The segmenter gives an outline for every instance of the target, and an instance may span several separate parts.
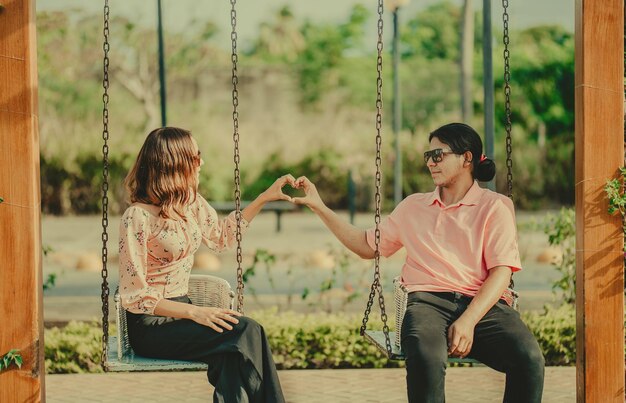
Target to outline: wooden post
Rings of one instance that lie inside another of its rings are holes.
[[[0,205],[0,319],[0,355],[4,355],[10,350],[15,348],[20,350],[24,360],[21,369],[13,368],[0,372],[0,402],[34,402],[45,401],[43,345],[43,320],[41,254],[39,155],[38,125],[35,8],[35,0],[0,0],[0,69],[0,196],[5,200]]]
[[[624,0],[576,0],[576,61],[575,96],[576,132],[575,136],[576,196],[577,354],[577,402],[601,403],[624,402],[624,299],[622,222],[618,216],[610,216],[607,212],[608,202],[603,188],[607,180],[616,177],[618,168],[623,164],[623,52]]]

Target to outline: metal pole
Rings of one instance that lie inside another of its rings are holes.
[[[356,209],[356,193],[355,184],[352,177],[352,172],[351,168],[348,172],[347,186],[348,188],[348,205],[350,221],[351,224],[354,224],[354,221]]]
[[[160,92],[161,116],[161,123],[163,128],[167,125],[166,104],[167,100],[166,95],[166,82],[165,78],[166,74],[165,70],[164,53],[164,45],[162,23],[162,11],[161,0],[157,0],[158,14],[158,56],[159,70]]]
[[[393,115],[392,126],[394,137],[395,158],[394,171],[394,202],[397,206],[402,199],[402,158],[400,146],[399,135],[401,124],[401,99],[400,94],[399,71],[400,56],[399,53],[399,12],[400,7],[396,7],[393,12],[393,69]]]
[[[491,159],[495,159],[494,138],[494,86],[493,69],[492,46],[491,8],[491,0],[483,0],[483,71],[484,107],[485,152],[486,156]],[[496,187],[495,178],[487,183],[487,187],[494,191]]]

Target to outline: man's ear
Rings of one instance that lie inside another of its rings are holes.
[[[471,164],[473,160],[473,156],[471,152],[472,151],[466,151],[463,153],[464,159],[464,164]]]

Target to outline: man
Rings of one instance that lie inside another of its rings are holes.
[[[495,176],[495,164],[483,155],[481,137],[468,125],[453,122],[432,132],[429,137],[430,149],[423,155],[436,187],[433,192],[413,194],[404,199],[380,225],[380,253],[387,258],[404,246],[408,254],[402,270],[402,281],[409,291],[407,309],[401,330],[402,348],[406,356],[408,398],[410,402],[445,402],[445,372],[448,355],[474,358],[507,375],[504,402],[541,402],[544,373],[544,360],[538,344],[515,310],[508,306],[503,297],[512,273],[521,269],[517,240],[513,205],[509,198],[480,187],[476,181],[489,181]],[[294,199],[294,203],[308,205],[346,247],[363,258],[372,259],[375,255],[374,229],[362,230],[342,220],[324,204],[315,187],[306,177],[299,177],[294,185],[304,190],[306,196]]]

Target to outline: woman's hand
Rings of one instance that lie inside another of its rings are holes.
[[[294,197],[292,200],[293,203],[307,206],[313,210],[318,210],[325,206],[314,184],[305,176],[302,176],[295,180],[294,188],[298,189],[302,189],[306,195],[303,197]]]
[[[206,307],[194,306],[194,309],[192,310],[190,319],[200,324],[211,328],[220,333],[221,333],[225,330],[232,330],[232,326],[228,323],[236,324],[240,321],[235,317],[241,316],[241,313],[230,309],[226,309],[211,307]]]
[[[286,174],[277,179],[268,189],[263,192],[261,196],[264,202],[279,200],[292,201],[292,198],[282,192],[282,188],[286,185],[289,185],[295,188],[295,178],[290,174]]]

